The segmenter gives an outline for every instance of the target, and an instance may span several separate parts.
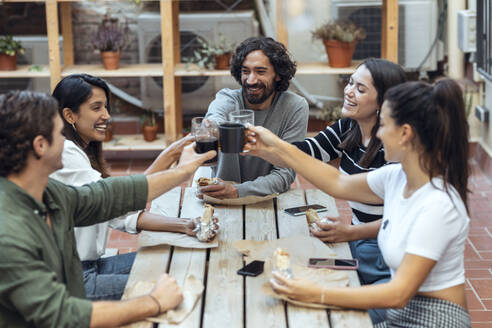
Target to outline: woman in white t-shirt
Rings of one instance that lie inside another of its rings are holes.
[[[251,127],[252,134],[248,145],[249,155],[259,156],[279,166],[293,168],[312,183],[334,197],[367,203],[380,203],[383,199],[385,204],[382,224],[378,236],[378,243],[384,258],[391,270],[392,278],[388,283],[354,288],[322,288],[310,281],[298,278],[288,279],[276,273],[271,283],[275,291],[298,300],[358,309],[389,308],[386,322],[379,326],[400,327],[471,327],[470,319],[467,310],[464,288],[464,249],[469,227],[469,219],[467,211],[468,145],[468,128],[461,89],[454,81],[448,79],[440,81],[433,86],[422,82],[409,82],[392,88],[386,93],[381,112],[381,124],[377,134],[384,146],[386,160],[401,163],[383,167],[369,173],[350,175],[340,174],[338,170],[315,159],[280,139],[262,127]]]
[[[70,185],[78,186],[97,181],[109,176],[102,153],[102,145],[110,116],[110,92],[107,83],[102,79],[86,74],[73,74],[62,79],[55,88],[53,95],[59,102],[59,111],[64,123],[63,133],[66,138],[62,155],[63,168],[53,173],[50,177]],[[136,233],[141,230],[168,231],[188,234],[192,236],[196,235],[194,219],[169,217],[143,211],[129,213],[110,221],[87,227],[79,227],[74,229],[77,243],[77,249],[82,263],[84,283],[87,298],[92,300],[109,299],[121,299],[136,253],[130,253],[102,258],[105,252],[108,236],[108,227],[131,233]],[[166,170],[179,158],[184,146],[192,142],[192,138],[183,138],[168,146],[146,170],[145,174]]]

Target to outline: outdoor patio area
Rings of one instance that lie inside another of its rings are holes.
[[[168,327],[216,328],[297,327],[358,328],[375,327],[492,328],[492,0],[0,0],[0,283],[0,327],[108,327],[147,328]]]

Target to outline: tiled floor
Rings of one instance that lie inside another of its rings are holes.
[[[466,290],[468,305],[474,328],[492,328],[492,181],[480,171],[478,165],[474,162],[472,175],[469,180],[469,187],[472,192],[469,201],[471,221],[470,231],[465,250]],[[111,167],[111,175],[116,176],[138,173],[142,172],[152,162],[149,160],[111,160],[109,163]],[[119,249],[120,253],[124,253],[137,250],[137,236],[112,230],[110,234],[108,247]],[[346,201],[337,200],[336,203],[341,217],[345,222],[350,222],[351,212]],[[291,188],[297,188],[310,189],[314,187],[299,175]],[[191,180],[181,186],[190,186]]]

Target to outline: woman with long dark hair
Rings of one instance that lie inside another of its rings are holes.
[[[295,299],[344,307],[365,309],[376,308],[389,308],[385,325],[392,327],[407,327],[411,325],[422,327],[471,327],[470,318],[466,309],[464,259],[464,251],[469,225],[467,210],[468,148],[468,128],[461,89],[455,81],[447,79],[440,81],[433,86],[422,82],[408,82],[392,88],[386,93],[380,115],[380,125],[377,135],[384,147],[386,160],[400,164],[388,165],[368,173],[344,175],[334,168],[305,154],[262,127],[250,127],[253,134],[247,147],[249,154],[261,157],[279,166],[292,168],[318,187],[334,197],[372,204],[377,204],[384,200],[385,208],[382,222],[378,235],[378,244],[386,262],[391,270],[392,279],[386,283],[355,288],[322,288],[304,279],[287,279],[274,273],[275,280],[270,281],[274,290]]]
[[[109,175],[102,153],[102,145],[110,116],[110,89],[104,80],[87,74],[75,74],[66,77],[58,83],[53,93],[59,104],[59,111],[64,123],[63,133],[66,138],[62,155],[63,168],[53,173],[51,177],[67,184],[79,186],[105,178]],[[168,217],[143,211],[138,211],[97,225],[75,229],[77,248],[84,272],[84,281],[87,297],[94,300],[101,299],[120,299],[123,292],[136,254],[131,253],[102,258],[105,252],[108,235],[108,226],[130,233],[136,233],[141,230],[169,231],[196,235],[194,219]],[[147,174],[167,169],[179,158],[184,146],[192,142],[192,138],[184,138],[172,144],[164,150],[145,172]]]
[[[379,125],[379,115],[385,92],[390,88],[399,84],[406,82],[406,76],[401,66],[384,59],[369,58],[362,62],[351,76],[344,90],[344,103],[342,109],[342,118],[325,129],[315,136],[293,144],[304,152],[324,162],[340,160],[339,171],[345,174],[354,174],[368,172],[387,164],[384,158],[384,150],[381,142],[376,136]],[[383,213],[383,204],[369,204],[349,201],[352,212],[351,224],[345,224],[338,218],[329,218],[329,223],[319,223],[320,231],[311,230],[312,234],[325,242],[349,242],[352,254],[359,262],[358,275],[362,285],[386,282],[390,279],[390,271],[384,260],[377,244],[376,236],[380,226]],[[374,324],[385,320],[385,309],[371,309],[369,313]]]

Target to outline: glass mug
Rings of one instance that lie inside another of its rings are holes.
[[[248,124],[254,125],[254,110],[237,110],[229,114],[229,121],[220,125],[219,128],[219,135],[221,151],[224,153],[239,153],[243,151],[244,146],[247,141],[246,133]]]
[[[218,154],[218,133],[219,133],[217,125],[213,122],[203,117],[196,117],[192,119],[192,127],[191,132],[195,139],[196,144],[195,149],[197,153],[205,153],[211,150],[215,150]],[[204,166],[213,166],[217,164],[217,155],[211,159],[204,162]]]

